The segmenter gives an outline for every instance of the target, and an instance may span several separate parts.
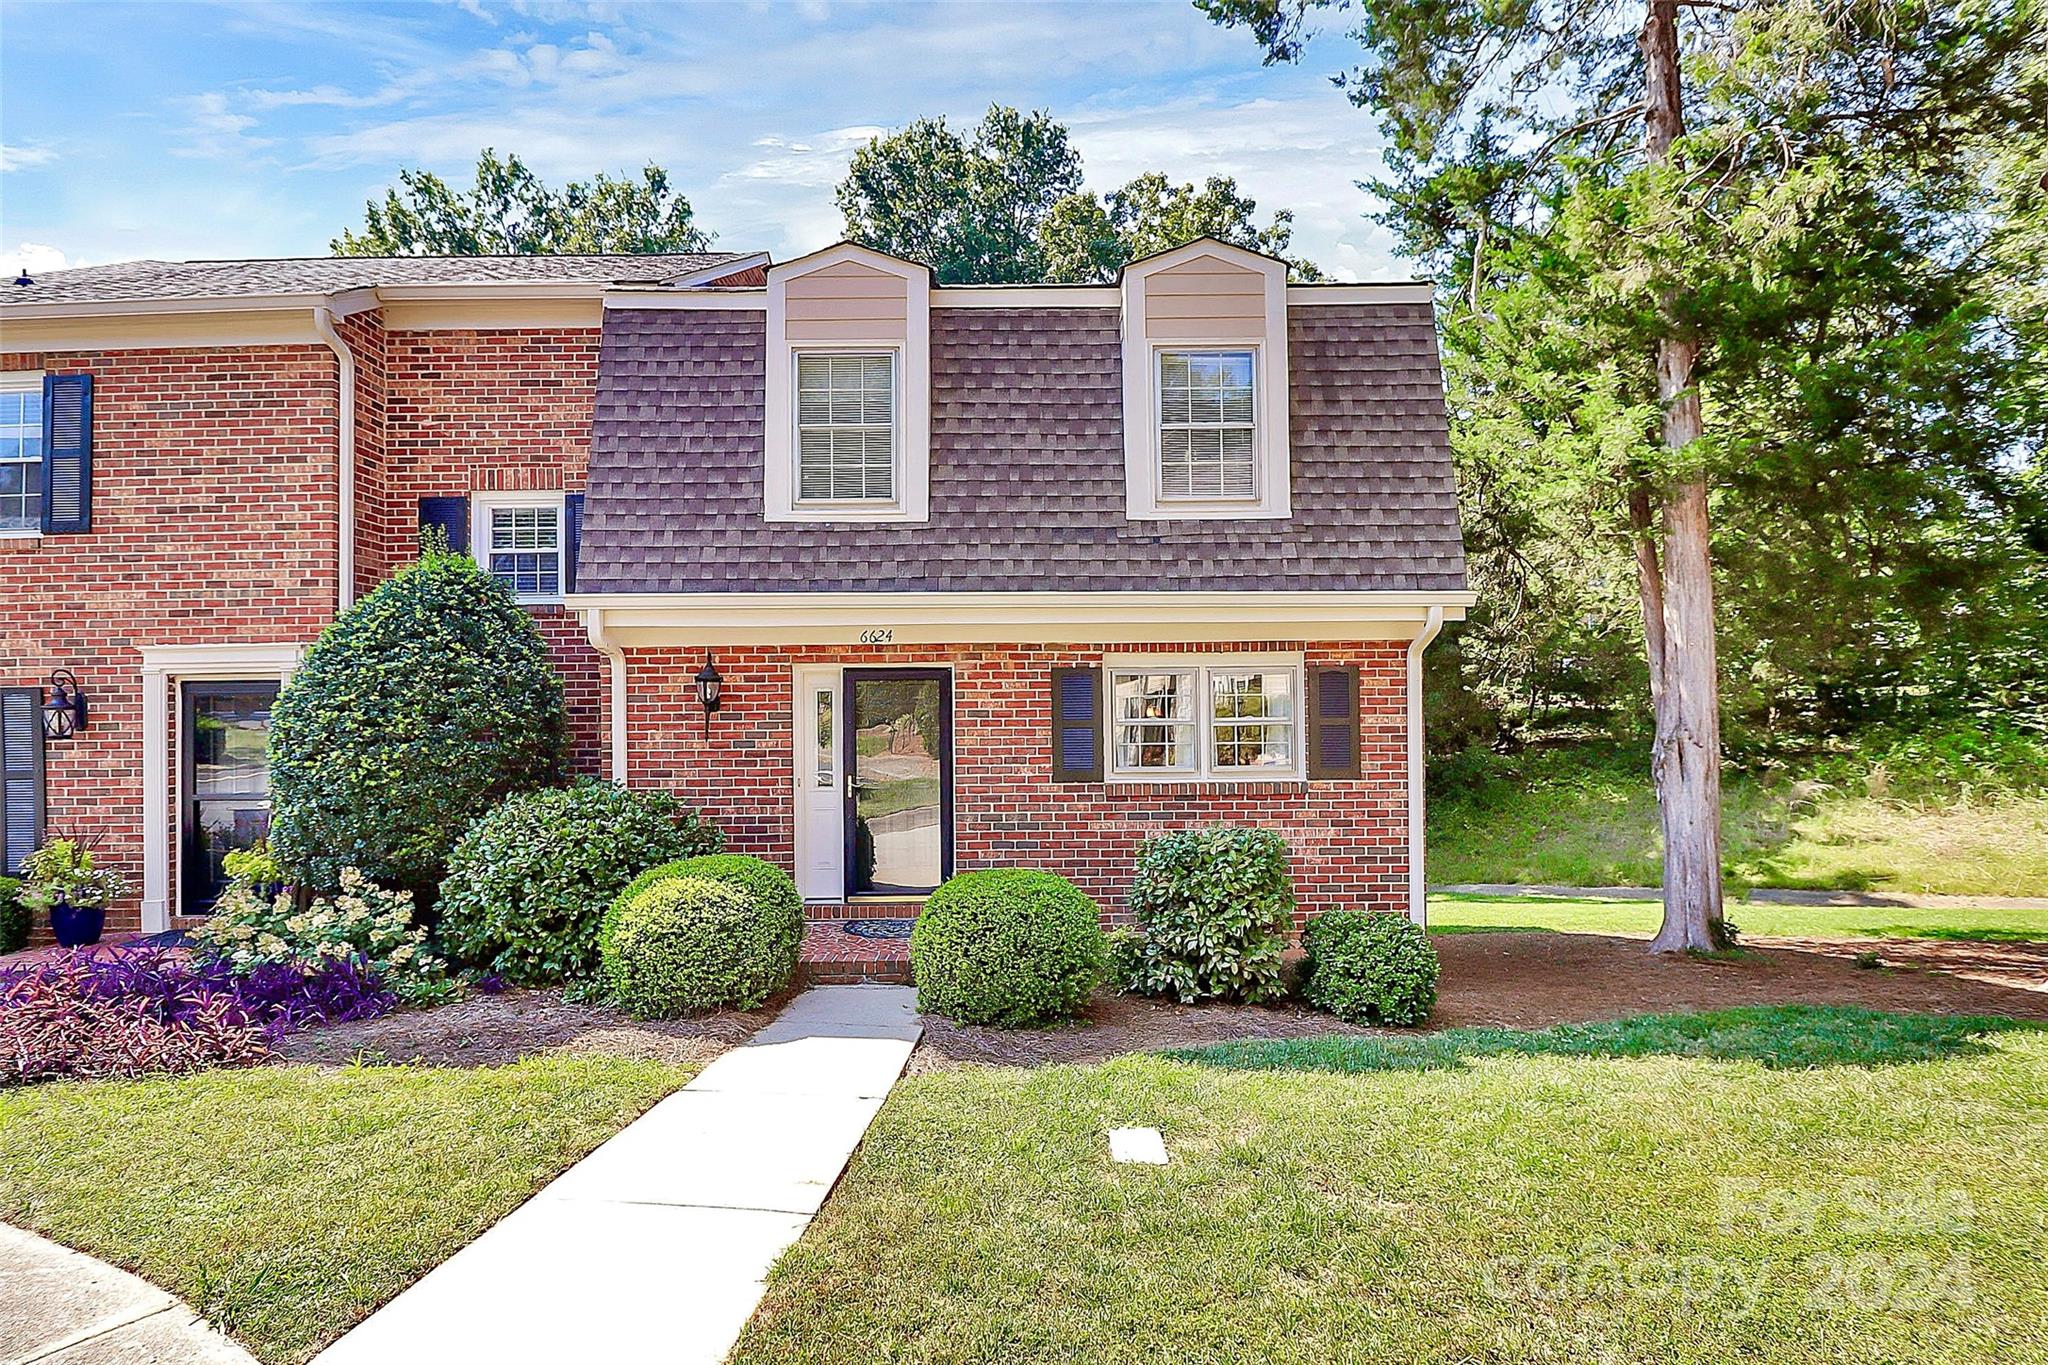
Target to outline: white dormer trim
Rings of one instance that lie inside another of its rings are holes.
[[[1291,515],[1287,265],[1282,261],[1211,239],[1198,240],[1128,265],[1121,276],[1127,517],[1132,520],[1285,519]],[[1255,497],[1239,501],[1201,502],[1163,499],[1161,491],[1157,379],[1160,350],[1212,350],[1251,350],[1254,354],[1257,472]],[[1217,323],[1212,334],[1153,336],[1148,326],[1148,284],[1155,276],[1207,256],[1257,274],[1263,284],[1263,313],[1257,322]]]
[[[767,290],[764,455],[764,519],[770,522],[827,523],[920,523],[929,521],[930,413],[930,272],[927,267],[848,242],[769,267]],[[886,503],[859,506],[802,504],[796,499],[796,417],[793,400],[797,355],[838,351],[871,352],[887,350],[896,354],[895,497]],[[904,320],[899,333],[893,326],[874,326],[872,336],[861,332],[859,324],[836,324],[811,330],[830,331],[831,336],[790,337],[789,303],[791,283],[850,262],[901,280],[904,291]]]

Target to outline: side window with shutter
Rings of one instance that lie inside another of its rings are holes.
[[[44,815],[44,755],[41,713],[42,694],[39,688],[0,688],[0,812],[4,812],[4,844],[0,844],[0,874],[17,874],[24,859],[38,847],[42,839]]]
[[[457,553],[468,554],[470,546],[470,501],[468,496],[455,496],[423,498],[419,500],[419,523],[422,529],[435,526],[445,533],[449,549]]]
[[[1052,722],[1053,780],[1057,782],[1098,782],[1103,779],[1102,696],[1101,669],[1089,667],[1064,667],[1052,669]]]
[[[44,436],[42,529],[45,534],[84,533],[91,525],[92,376],[88,374],[48,375],[44,380]]]
[[[1307,773],[1312,780],[1357,779],[1361,774],[1360,752],[1359,679],[1356,667],[1327,667],[1308,670],[1310,725]]]

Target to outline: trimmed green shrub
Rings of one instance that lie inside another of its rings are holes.
[[[787,916],[763,906],[739,881],[703,876],[679,876],[660,880],[615,905],[605,916],[600,935],[600,958],[613,1000],[637,1018],[664,1018],[728,1007],[746,1009],[757,1007],[785,986],[794,970],[801,933],[801,907],[793,936]]]
[[[1102,979],[1106,948],[1096,903],[1067,880],[1050,873],[1021,869],[999,869],[957,874],[932,893],[916,920],[911,939],[911,961],[920,1009],[966,1023],[1019,1027],[1051,1022],[1079,1011]]]
[[[1440,969],[1439,957],[1421,926],[1397,913],[1331,910],[1308,922],[1302,941],[1306,955],[1302,985],[1303,999],[1311,1006],[1358,1024],[1411,1025],[1424,1021],[1435,1003]]]
[[[445,874],[450,851],[472,821],[509,793],[559,782],[566,771],[564,691],[535,623],[502,586],[465,555],[429,554],[362,598],[324,630],[272,709],[270,847],[286,880],[319,890],[334,890],[344,867],[356,867],[377,884],[428,896]]]
[[[1258,829],[1219,827],[1175,832],[1147,839],[1140,847],[1135,876],[1128,898],[1141,942],[1120,953],[1124,966],[1123,988],[1136,993],[1174,997],[1184,1004],[1215,997],[1259,1003],[1285,996],[1281,965],[1295,909],[1286,842],[1275,832]]]
[[[0,877],[0,954],[18,951],[26,946],[29,940],[32,922],[31,911],[20,895],[21,883],[15,878]]]
[[[724,834],[663,791],[632,791],[586,779],[573,786],[515,794],[475,822],[456,845],[440,889],[439,943],[452,958],[522,984],[544,983],[587,974],[596,967],[598,930],[608,906],[635,874],[653,865],[722,848]]]

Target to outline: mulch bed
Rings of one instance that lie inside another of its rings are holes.
[[[371,1020],[313,1028],[280,1040],[277,1048],[281,1062],[343,1065],[359,1060],[383,1064],[418,1063],[437,1066],[480,1067],[504,1065],[530,1055],[549,1052],[597,1052],[683,1064],[704,1064],[748,1037],[772,1018],[781,1000],[754,1012],[723,1012],[701,1018],[653,1022],[635,1020],[615,1009],[566,1002],[558,990],[510,990],[495,994],[473,994],[451,1004],[428,1010],[404,1010]]]
[[[2002,1015],[2048,1021],[2048,945],[1892,940],[1867,942],[1750,940],[1742,956],[1722,960],[1652,955],[1643,939],[1543,932],[1507,932],[1445,936],[1435,940],[1444,972],[1430,1029],[1486,1025],[1533,1028],[1642,1014],[1778,1004],[1852,1005],[1904,1012]],[[931,1018],[909,1068],[912,1074],[966,1064],[1030,1066],[1099,1060],[1116,1054],[1232,1040],[1366,1031],[1296,1006],[1266,1008],[1208,1004],[1193,1007],[1106,994],[1097,998],[1082,1021],[1046,1030],[1018,1031],[962,1026]],[[1879,952],[1884,969],[1859,969],[1852,960],[1862,951]]]

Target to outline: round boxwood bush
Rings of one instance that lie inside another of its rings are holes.
[[[1302,985],[1303,997],[1311,1006],[1358,1024],[1409,1025],[1424,1021],[1435,1003],[1440,967],[1438,956],[1421,926],[1397,913],[1331,910],[1310,921],[1301,940],[1306,954]]]
[[[510,792],[558,783],[566,770],[563,689],[532,617],[467,555],[427,554],[353,605],[324,630],[273,705],[269,756],[272,803],[270,847],[286,880],[326,891],[336,888],[343,867],[356,867],[379,885],[413,890],[426,900],[445,873],[450,851],[471,822]]]
[[[795,935],[785,914],[764,907],[741,881],[704,876],[678,876],[659,880],[614,906],[603,919],[599,950],[605,981],[618,1005],[639,1018],[664,1018],[728,1007],[746,1009],[759,1006],[786,985],[794,968],[801,931],[800,903]]]
[[[722,848],[724,834],[663,791],[632,791],[587,779],[571,787],[524,792],[507,798],[471,826],[456,846],[440,891],[439,943],[451,957],[519,984],[538,984],[587,974],[596,968],[598,929],[609,905],[635,874],[653,865]]]
[[[911,960],[920,1009],[966,1023],[1012,1027],[1036,1025],[1069,1016],[1083,1007],[1102,977],[1106,946],[1096,903],[1065,879],[1050,873],[1019,869],[999,869],[958,874],[933,891],[915,922],[911,940]]]

